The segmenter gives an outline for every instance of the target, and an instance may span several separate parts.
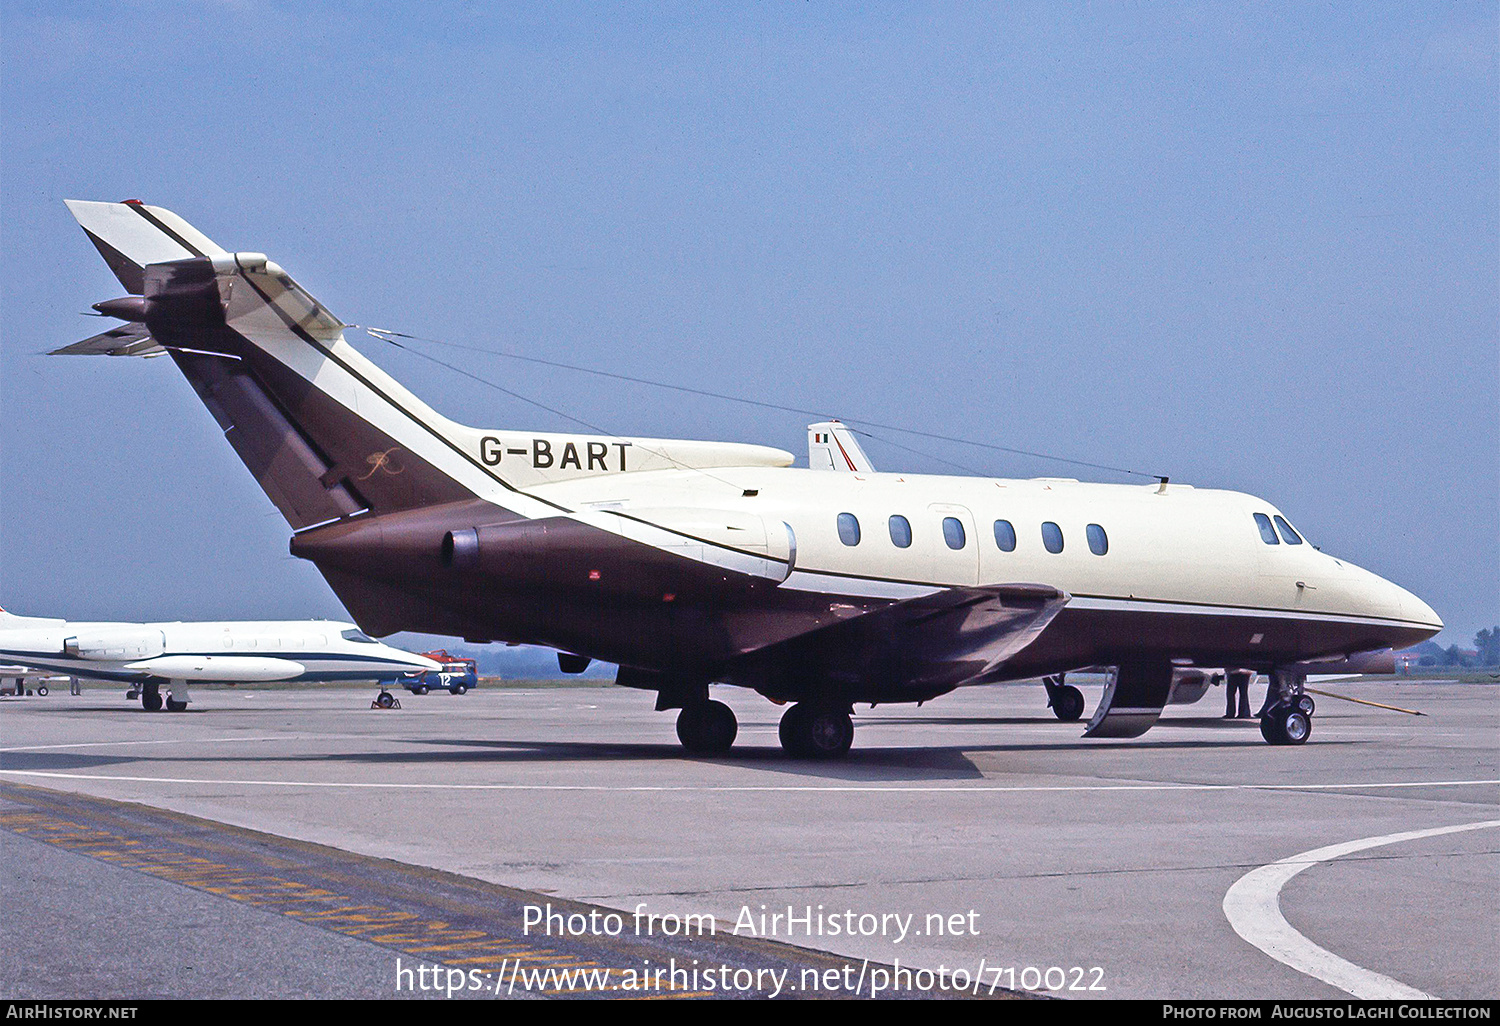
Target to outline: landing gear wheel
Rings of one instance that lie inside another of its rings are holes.
[[[1280,733],[1284,739],[1284,743],[1290,745],[1300,745],[1306,742],[1311,733],[1311,718],[1300,709],[1296,708],[1283,712],[1280,718]]]
[[[1267,742],[1274,745],[1300,745],[1306,742],[1311,732],[1311,717],[1299,707],[1289,707],[1277,706],[1267,711],[1261,718],[1261,732]]]
[[[377,705],[383,709],[388,709],[393,707],[395,702],[395,697],[386,691],[381,691],[375,700]]]
[[[1310,718],[1315,711],[1316,706],[1314,701],[1310,696],[1303,694],[1297,699],[1296,706],[1304,715]]]
[[[143,707],[146,711],[155,712],[160,710],[163,704],[163,700],[159,691],[153,688],[149,688],[142,691],[140,695],[140,699]]]
[[[726,704],[716,701],[708,700],[689,704],[680,711],[676,726],[680,741],[688,751],[703,754],[719,754],[729,750],[737,736],[737,721],[732,710]]]
[[[1286,744],[1285,739],[1281,733],[1280,721],[1277,709],[1272,709],[1263,714],[1260,718],[1260,727],[1263,738],[1268,744],[1277,745]]]
[[[165,701],[165,705],[168,712],[181,712],[186,710],[189,704],[185,701],[178,701],[169,697]]]
[[[1084,710],[1085,702],[1082,692],[1076,687],[1069,685],[1056,689],[1051,703],[1053,711],[1058,720],[1065,722],[1073,722],[1080,719]]]
[[[779,729],[779,736],[784,749],[790,754],[803,757],[823,759],[839,757],[847,753],[852,745],[854,730],[850,714],[837,708],[808,706],[803,702],[791,708],[782,718]]]

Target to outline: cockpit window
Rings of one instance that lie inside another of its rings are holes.
[[[860,525],[855,515],[846,512],[838,514],[837,521],[837,527],[840,540],[847,546],[855,546],[859,544],[861,538]]]
[[[1289,523],[1282,516],[1276,515],[1274,520],[1283,540],[1290,545],[1298,545],[1303,543],[1303,539],[1295,532]]]
[[[1266,514],[1257,512],[1254,517],[1262,539],[1268,545],[1279,545],[1279,540],[1270,519]]]
[[[378,643],[358,629],[351,628],[341,631],[341,637],[346,640],[359,643],[377,644]]]

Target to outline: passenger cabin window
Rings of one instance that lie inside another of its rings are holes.
[[[964,548],[966,541],[966,535],[963,523],[956,517],[945,517],[942,523],[944,540],[950,549],[958,550]]]
[[[852,513],[839,513],[837,520],[838,533],[841,541],[847,546],[855,546],[859,544],[861,537],[860,527],[857,519]]]
[[[912,542],[912,535],[909,521],[904,516],[894,515],[889,518],[888,525],[891,541],[897,548],[908,548]]]
[[[1059,526],[1053,522],[1043,522],[1041,532],[1044,546],[1049,553],[1057,554],[1062,552],[1064,547],[1063,535]]]
[[[1283,517],[1276,515],[1274,520],[1283,540],[1290,545],[1298,545],[1303,543],[1303,539],[1297,534]]]
[[[997,546],[1001,551],[1010,552],[1015,550],[1017,539],[1013,525],[1008,520],[996,520],[994,524],[994,535]]]
[[[341,638],[354,642],[375,644],[376,642],[361,631],[357,629],[353,628],[341,631]]]
[[[1279,540],[1269,517],[1262,513],[1255,513],[1254,518],[1263,541],[1269,545],[1279,545]]]
[[[1108,550],[1108,540],[1105,530],[1099,524],[1088,524],[1086,530],[1088,544],[1092,553],[1098,556],[1104,556]]]

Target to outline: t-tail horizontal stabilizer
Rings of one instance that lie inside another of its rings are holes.
[[[53,351],[48,355],[84,355],[139,356],[148,357],[160,355],[166,350],[150,335],[149,330],[142,323],[130,323],[110,330]]]

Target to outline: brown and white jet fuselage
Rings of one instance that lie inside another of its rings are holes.
[[[924,701],[961,685],[1057,674],[1088,666],[1118,667],[1089,733],[1130,737],[1151,726],[1182,667],[1224,667],[1270,673],[1280,701],[1268,703],[1267,740],[1301,742],[1308,726],[1297,663],[1416,643],[1442,628],[1436,613],[1408,591],[1305,543],[1275,507],[1251,495],[1168,484],[1142,486],[798,469],[784,450],[741,444],[474,429],[445,419],[360,354],[342,336],[343,325],[262,255],[224,252],[169,212],[136,204],[69,204],[126,287],[143,298],[124,315],[143,319],[70,348],[74,352],[169,353],[226,431],[228,439],[293,527],[292,552],[315,563],[361,627],[376,635],[409,630],[550,646],[572,656],[620,663],[620,683],[657,691],[659,707],[683,709],[678,729],[688,747],[717,751],[734,739],[732,714],[706,697],[709,682],[735,683],[796,705],[783,722],[783,741],[799,754],[836,754],[848,747],[847,713],[853,702]]]

